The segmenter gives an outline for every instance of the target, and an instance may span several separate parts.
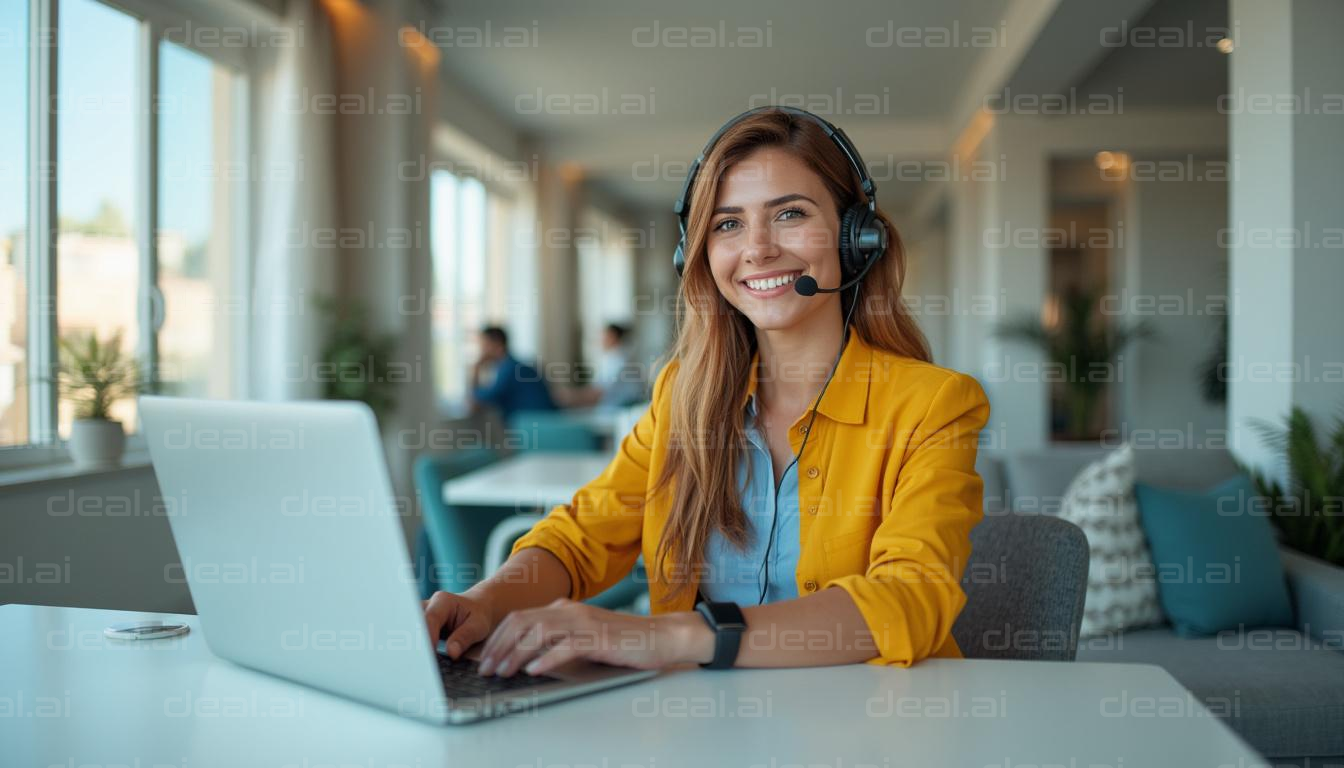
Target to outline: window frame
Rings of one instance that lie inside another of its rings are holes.
[[[446,225],[451,226],[452,258],[448,274],[440,276],[439,254],[431,246],[430,265],[433,278],[430,282],[429,306],[434,307],[442,303],[450,308],[452,335],[457,336],[467,334],[467,329],[463,320],[463,288],[467,258],[481,257],[485,260],[480,266],[481,294],[488,303],[492,290],[493,273],[489,261],[492,246],[489,222],[490,205],[494,191],[478,177],[456,170],[450,163],[450,168],[436,167],[431,171],[431,177],[442,175],[451,178],[454,191],[450,222],[431,220],[430,227]],[[464,186],[469,182],[481,184],[480,254],[468,254],[466,208]],[[465,418],[471,393],[465,389],[460,399],[445,398],[442,389],[444,383],[436,379],[433,384],[434,397],[438,411],[447,418]],[[437,293],[442,278],[446,278],[450,295],[442,296]],[[466,374],[465,367],[446,373],[465,382]],[[481,314],[488,321],[492,313],[488,305],[480,307]],[[431,369],[437,373],[438,361],[434,360]],[[430,315],[431,335],[433,335],[433,314]],[[437,355],[437,344],[431,350],[431,355]],[[435,194],[432,182],[430,195]],[[431,245],[436,240],[431,233]]]
[[[581,332],[580,357],[587,376],[595,375],[601,357],[600,334],[606,323],[616,322],[632,326],[638,312],[633,299],[636,286],[636,251],[624,240],[634,228],[626,219],[595,206],[585,206],[580,215],[580,236],[576,238],[581,308],[578,317]],[[608,306],[610,297],[632,296],[626,306],[613,310]]]
[[[433,164],[432,174],[442,173],[453,177],[457,190],[450,225],[454,228],[455,256],[451,276],[452,294],[443,297],[437,293],[439,279],[437,255],[431,249],[430,260],[434,276],[428,301],[430,306],[445,304],[452,307],[454,328],[460,333],[471,332],[463,324],[460,308],[463,304],[462,286],[467,254],[462,186],[468,182],[480,184],[482,190],[481,225],[481,294],[480,313],[483,322],[501,324],[509,330],[511,350],[524,357],[530,357],[535,338],[535,330],[518,321],[511,310],[520,300],[518,288],[530,271],[519,267],[535,262],[535,248],[530,249],[516,234],[521,220],[533,204],[526,186],[508,183],[476,171],[481,164],[488,167],[505,162],[496,156],[477,149],[474,161],[464,160],[463,155],[440,148]],[[436,379],[432,386],[437,412],[444,419],[467,418],[470,392],[455,400],[443,396],[440,382]],[[446,374],[459,376],[465,382],[467,368]],[[430,228],[446,223],[431,219]],[[438,368],[436,359],[430,369],[437,373]]]
[[[60,439],[56,383],[44,380],[57,358],[57,259],[58,115],[46,107],[59,95],[60,0],[28,0],[28,28],[25,253],[27,273],[26,404],[28,412],[27,443],[0,447],[0,470],[68,462],[67,441]],[[163,297],[158,286],[159,121],[153,106],[160,90],[159,73],[162,42],[171,42],[231,71],[234,77],[230,124],[234,162],[250,170],[248,159],[258,137],[251,117],[258,69],[242,47],[197,45],[197,39],[178,40],[167,37],[168,31],[213,26],[246,29],[250,40],[257,29],[275,27],[280,19],[268,9],[247,6],[246,2],[228,2],[207,6],[183,0],[91,0],[132,17],[137,23],[137,90],[135,143],[137,182],[135,187],[137,248],[140,260],[137,316],[140,328],[137,358],[148,371],[158,364],[158,335],[165,318]],[[231,261],[229,307],[239,306],[240,312],[221,307],[222,317],[232,324],[231,391],[235,397],[247,397],[250,387],[249,369],[252,265],[251,223],[259,182],[249,170],[231,188],[229,236],[237,255]],[[128,436],[127,450],[133,452],[146,450],[142,429]]]

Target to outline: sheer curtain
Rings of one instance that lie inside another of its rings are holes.
[[[321,397],[322,385],[316,368],[328,326],[312,301],[322,295],[365,307],[372,334],[391,334],[397,341],[390,375],[398,377],[396,410],[380,423],[392,481],[402,510],[414,509],[410,464],[437,418],[430,363],[430,317],[416,297],[431,288],[428,163],[438,84],[438,54],[431,44],[408,33],[407,3],[364,4],[342,0],[289,0],[285,22],[302,44],[276,48],[263,68],[256,101],[260,173],[256,191],[258,219],[253,286],[253,399],[280,400]]]
[[[257,158],[253,180],[256,218],[252,297],[250,397],[266,401],[320,397],[321,386],[312,373],[323,342],[324,325],[312,302],[316,296],[333,294],[338,283],[338,250],[325,246],[338,225],[336,113],[311,108],[319,96],[336,94],[336,65],[330,20],[317,0],[289,0],[284,25],[293,44],[261,50],[268,58],[259,63],[254,104]]]

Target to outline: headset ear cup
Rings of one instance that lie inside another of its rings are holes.
[[[865,206],[856,206],[847,211],[845,218],[849,223],[847,238],[850,245],[848,253],[851,275],[858,275],[872,262],[884,254],[888,246],[888,237],[886,228],[873,212]]]
[[[882,221],[878,219],[875,213],[865,208],[862,222],[856,236],[860,248],[863,252],[863,261],[877,258],[884,255],[889,245],[888,231]]]
[[[855,251],[855,227],[860,209],[851,206],[843,213],[840,224],[839,253],[842,272],[842,282],[849,281],[862,267],[862,258]]]
[[[843,278],[846,282],[861,273],[869,261],[885,252],[887,240],[885,230],[877,220],[875,214],[863,205],[855,205],[846,210],[842,217],[840,240],[840,253]]]

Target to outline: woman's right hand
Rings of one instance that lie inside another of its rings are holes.
[[[471,597],[461,594],[440,591],[433,594],[429,600],[423,601],[426,622],[432,647],[436,649],[438,641],[442,636],[447,638],[446,651],[451,659],[456,660],[472,645],[489,637],[495,626],[496,620],[489,602],[478,597]]]

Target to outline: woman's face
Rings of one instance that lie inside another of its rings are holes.
[[[775,147],[760,148],[727,170],[719,185],[707,243],[709,265],[720,293],[760,330],[786,330],[804,327],[809,320],[833,304],[838,307],[838,294],[820,294],[808,298],[795,292],[793,283],[800,275],[811,275],[823,289],[841,284],[838,251],[839,216],[824,182],[802,160]]]

